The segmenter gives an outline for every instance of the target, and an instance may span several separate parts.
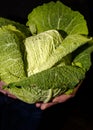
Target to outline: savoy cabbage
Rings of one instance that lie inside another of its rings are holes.
[[[64,93],[70,93],[85,77],[87,72],[92,64],[91,59],[91,54],[93,51],[93,46],[92,37],[89,36],[88,31],[87,23],[82,14],[77,11],[73,11],[70,7],[68,7],[59,1],[55,2],[54,1],[39,6],[32,10],[32,12],[28,14],[28,19],[27,24],[23,26],[22,24],[5,19],[6,22],[3,22],[1,17],[0,22],[1,20],[0,27],[0,67],[0,79],[6,83],[3,87],[4,90],[8,90],[10,93],[14,95],[19,99],[28,103],[34,103],[40,101],[44,102],[48,102],[54,97]],[[4,17],[3,20],[4,21]]]

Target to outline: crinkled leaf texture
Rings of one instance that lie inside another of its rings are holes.
[[[8,86],[4,86],[3,88],[13,94],[21,100],[26,102],[29,103],[33,103],[41,101],[44,102],[48,102],[54,97],[57,95],[59,95],[66,92],[70,89],[73,89],[81,80],[85,78],[85,73],[81,68],[73,66],[63,66],[65,67],[59,66],[61,67],[54,67],[33,75],[28,78],[26,78],[18,82],[12,83],[11,82]]]
[[[13,26],[7,25],[9,26],[2,26],[0,29],[0,76],[1,80],[5,82],[5,83],[9,83],[12,82],[17,81],[26,76],[25,70],[24,68],[23,55],[21,52],[21,46],[23,43],[24,35],[18,30]]]
[[[59,32],[56,30],[50,30],[37,34],[37,35],[26,38],[25,43],[26,50],[27,56],[27,65],[28,65],[27,69],[28,75],[29,76],[33,74],[37,73],[50,68],[54,66],[60,62],[61,60],[61,65],[66,65],[67,63],[67,55],[72,53],[74,51],[79,47],[83,45],[92,39],[85,36],[77,34],[75,34],[69,35],[63,39]],[[70,56],[68,59],[71,60]],[[69,63],[71,62],[70,60]],[[66,60],[65,58],[66,56]]]
[[[31,37],[26,38],[24,43],[25,45],[27,57],[28,69],[27,67],[28,76],[29,76],[35,73],[42,71],[42,69],[45,67],[40,68],[41,66],[45,66],[45,62],[47,62],[47,61],[56,50],[59,46],[62,43],[63,39],[59,32],[55,30],[48,30],[50,31],[46,31],[34,36],[29,36]],[[52,64],[52,62],[49,63]],[[51,67],[50,65],[49,68]]]
[[[83,34],[87,35],[88,34],[88,30],[86,20],[85,21],[84,16],[77,11],[74,11],[69,7],[65,5],[61,2],[60,1],[54,2],[52,1],[50,2],[37,7],[31,11],[32,12],[28,14],[28,20],[26,24],[27,24],[27,27],[28,25],[32,34],[36,34],[42,32],[53,29],[59,30],[63,30],[68,34]]]
[[[37,73],[23,79],[18,82],[10,83],[9,85],[3,86],[3,89],[7,90],[11,93],[13,94],[19,99],[27,103],[33,103],[42,101],[43,102],[47,102],[52,101],[50,100],[56,96],[63,94],[63,93],[70,94],[71,90],[73,91],[74,88],[85,78],[86,74],[86,73],[89,69],[91,65],[91,54],[93,51],[93,45],[90,41],[90,43],[87,43],[86,46],[81,46],[81,47],[76,49],[72,54],[72,65],[58,65],[40,72]]]
[[[75,54],[72,54],[74,57],[72,64],[72,65],[77,66],[81,68],[86,72],[89,70],[92,64],[91,57],[92,52],[93,54],[93,40],[90,41],[92,42],[85,44],[87,45],[84,45],[77,49],[74,53]]]
[[[10,25],[14,26],[24,34],[25,37],[26,35],[26,37],[31,35],[29,28],[27,26],[16,21],[11,20],[6,18],[0,17],[0,27]]]

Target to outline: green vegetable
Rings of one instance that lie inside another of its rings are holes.
[[[30,13],[29,13],[28,17],[27,26],[29,26],[30,29],[32,34],[36,34],[42,32],[53,29],[59,30],[63,30],[64,31],[68,33],[66,34],[83,34],[87,35],[88,33],[88,29],[86,25],[87,25],[86,21],[84,20],[84,16],[77,11],[70,10],[72,9],[68,7],[61,2],[60,1],[54,2],[52,1],[50,2],[37,7]]]
[[[12,83],[7,86],[4,87],[4,89],[8,90],[13,94],[15,95],[20,99],[26,102],[31,103],[37,102],[40,101],[47,102],[51,100],[54,97],[68,91],[69,89],[73,89],[78,83],[85,78],[85,74],[83,70],[81,68],[70,66],[66,66],[62,67],[62,66],[60,67],[54,67],[33,75],[28,78],[24,78],[24,79],[18,82]]]
[[[19,80],[25,76],[26,76],[24,67],[23,58],[22,58],[23,56],[21,50],[21,46],[23,43],[24,35],[22,35],[22,33],[13,26],[7,25],[9,26],[2,26],[0,29],[0,76],[1,80],[2,80],[7,83],[13,82]]]
[[[87,45],[81,46],[81,48],[80,48],[75,52],[76,54],[73,54],[75,57],[72,63],[72,65],[77,66],[83,69],[86,72],[90,69],[90,66],[92,65],[92,61],[91,61],[91,53],[93,52],[93,42],[91,41],[91,44],[86,44]],[[77,55],[76,54],[77,54]],[[76,56],[75,55],[76,55]]]
[[[30,36],[31,34],[29,28],[28,29],[25,25],[15,21],[7,19],[7,18],[0,17],[0,27],[10,25],[14,26],[19,30],[26,36]]]
[[[69,95],[73,90],[85,77],[87,72],[92,64],[91,59],[91,54],[93,51],[93,43],[92,36],[89,36],[88,31],[87,23],[83,15],[78,12],[79,11],[74,11],[59,1],[55,2],[50,2],[37,7],[33,11],[28,14],[28,21],[24,27],[19,23],[1,18],[0,29],[0,79],[8,85],[3,86],[3,90],[8,90],[12,94],[13,94],[19,99],[27,103],[34,103],[40,101],[45,102],[49,102],[53,98],[64,93]]]
[[[58,32],[59,31],[53,30],[48,30],[50,31],[46,31],[37,35],[29,37],[25,39],[25,44],[27,56],[28,69],[27,67],[28,72],[28,76],[29,76],[35,73],[42,71],[45,66],[45,64],[47,61],[56,50],[62,42],[63,40],[63,38],[61,36]],[[50,63],[49,67],[46,68],[46,69],[51,67],[53,63],[52,62],[54,61],[50,61]]]
[[[61,35],[55,30],[51,30],[41,33],[37,34],[37,35],[26,38],[25,43],[26,50],[27,54],[28,70],[28,76],[33,75],[31,74],[37,73],[41,71],[45,70],[52,67],[56,64],[64,57],[71,53],[75,50],[80,46],[91,40],[91,37],[90,39],[84,36],[77,34],[69,35],[65,38],[63,39]],[[64,61],[65,63],[65,60]]]

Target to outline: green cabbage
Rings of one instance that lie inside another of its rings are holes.
[[[93,51],[93,43],[92,36],[89,36],[88,31],[87,23],[83,15],[78,12],[73,10],[62,3],[58,1],[56,2],[50,2],[37,7],[30,13],[28,15],[28,20],[25,26],[31,33],[25,35],[25,29],[21,30],[16,22],[11,23],[5,25],[1,19],[0,38],[0,76],[1,80],[5,82],[8,85],[3,86],[3,90],[8,90],[12,94],[13,94],[19,99],[27,103],[33,103],[41,101],[44,102],[49,102],[54,97],[64,93],[69,94],[85,77],[87,72],[92,64],[91,59],[91,54]]]

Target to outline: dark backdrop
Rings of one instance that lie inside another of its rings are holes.
[[[32,11],[32,9],[39,5],[44,4],[42,3],[46,3],[52,0],[17,0],[13,1],[15,0],[3,0],[0,4],[0,16],[1,16],[13,19],[14,20],[20,21],[20,22],[24,23],[26,22],[28,13]],[[89,24],[92,24],[93,20],[93,11],[92,6],[93,8],[92,0],[59,0],[61,1],[65,4],[71,7],[72,9],[80,11],[83,15],[84,13],[84,15],[86,19],[89,23],[88,24],[91,31],[91,27],[89,26],[92,26],[93,29],[93,26],[91,25]],[[57,1],[55,0],[53,0],[53,1]]]

